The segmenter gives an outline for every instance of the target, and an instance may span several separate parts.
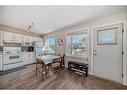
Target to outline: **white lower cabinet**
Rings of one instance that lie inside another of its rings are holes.
[[[3,57],[1,53],[0,55],[0,71],[4,70],[3,69],[3,60],[2,62]]]
[[[34,52],[23,52],[23,64],[26,65],[33,63],[34,63],[34,58],[35,60],[34,56]]]
[[[34,63],[35,58],[34,57],[34,52],[29,52],[29,59],[30,63]]]

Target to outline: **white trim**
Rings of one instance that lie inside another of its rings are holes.
[[[67,55],[67,57],[71,57],[80,59],[87,60],[88,60],[88,57],[84,56],[83,57],[81,56],[69,55]]]
[[[85,30],[89,30],[89,27],[84,27],[86,28],[81,28],[75,29],[69,30],[71,31],[68,30],[67,34],[72,33],[78,31]]]
[[[102,25],[98,25],[93,27],[94,29],[97,28],[108,26],[118,24],[127,22],[123,20],[124,21],[119,21],[112,23],[104,24]]]
[[[123,85],[127,85],[127,66],[126,62],[127,62],[126,58],[127,58],[126,54],[127,52],[126,48],[127,46],[126,39],[127,33],[126,35],[127,30],[126,32],[127,24],[127,23],[124,19],[123,21],[119,21],[112,23],[105,24],[101,25],[95,26],[90,29],[92,29],[91,33],[92,31],[92,55],[91,53],[92,60],[91,58],[92,62],[91,60],[92,64],[91,62],[92,66],[92,74],[94,74],[94,66],[93,68],[94,64],[94,60],[93,56],[94,58],[93,53],[94,46],[93,43],[94,42],[93,39],[94,41],[93,37],[94,37],[93,33],[96,28],[98,28],[106,26],[118,24],[122,23],[123,25],[124,32],[123,37],[123,49],[124,53],[123,58],[123,75],[124,73],[123,80]]]

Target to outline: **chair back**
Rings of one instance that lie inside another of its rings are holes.
[[[58,59],[53,59],[53,63],[55,63],[60,62],[60,58],[56,58]]]
[[[36,64],[45,65],[42,59],[38,58],[36,58]]]

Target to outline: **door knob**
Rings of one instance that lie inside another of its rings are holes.
[[[94,53],[94,56],[97,56],[97,53]]]
[[[97,56],[97,50],[94,50],[94,56]]]

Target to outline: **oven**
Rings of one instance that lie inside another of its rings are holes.
[[[21,47],[4,47],[3,51],[3,55],[4,61],[3,59],[4,63],[3,69],[6,70],[12,69],[15,68],[22,66],[23,66],[23,62],[21,50]]]

